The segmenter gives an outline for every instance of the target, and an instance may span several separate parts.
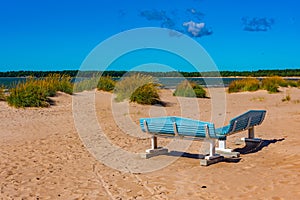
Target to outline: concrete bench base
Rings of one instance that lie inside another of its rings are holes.
[[[237,139],[234,143],[237,145],[244,145],[248,143],[258,143],[262,142],[262,139],[260,138],[239,138],[241,139]]]
[[[220,147],[216,148],[216,153],[217,153],[227,158],[238,158],[240,154],[239,152],[233,152],[233,150],[229,148],[226,147],[226,141],[224,140],[220,140],[219,142],[219,146]]]
[[[206,157],[206,159],[200,159],[200,165],[203,166],[208,166],[212,164],[214,164],[220,162],[224,160],[224,157],[222,156],[214,156],[212,157]]]
[[[168,149],[161,147],[156,148],[158,149],[147,149],[145,153],[141,153],[141,158],[143,158],[147,159],[155,156],[168,154]]]
[[[236,158],[240,157],[240,153],[239,152],[235,152],[230,149],[232,151],[227,151],[227,149],[225,149],[225,151],[221,149],[216,149],[216,153],[217,153],[225,157],[226,158]]]

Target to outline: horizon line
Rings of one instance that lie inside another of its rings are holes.
[[[138,72],[157,73],[167,73],[171,72],[186,73],[199,73],[218,72],[249,72],[268,71],[300,71],[300,68],[287,68],[285,69],[267,69],[249,70],[227,70],[209,71],[182,71],[178,70],[168,71],[141,71],[121,70],[104,70],[106,71],[100,70],[86,70],[72,69],[54,70],[14,70],[4,71],[0,71],[0,73],[21,72],[63,72],[72,71],[91,72]]]

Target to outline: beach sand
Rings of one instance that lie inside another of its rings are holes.
[[[206,121],[216,122],[219,126],[227,123],[232,118],[250,109],[264,109],[268,111],[264,122],[255,128],[256,136],[264,140],[263,147],[252,153],[241,154],[241,160],[237,162],[222,162],[205,167],[201,166],[196,155],[206,147],[202,141],[194,141],[187,150],[189,156],[180,157],[173,156],[176,160],[161,169],[145,173],[131,173],[117,170],[100,162],[90,153],[82,136],[77,131],[78,124],[74,122],[72,107],[72,96],[61,93],[52,99],[57,103],[49,108],[34,108],[18,109],[10,107],[4,102],[0,102],[0,149],[0,199],[275,199],[300,199],[300,89],[293,88],[283,89],[279,94],[269,94],[265,91],[249,92],[224,95],[224,88],[213,88],[210,92],[218,97],[224,96],[224,101],[220,103],[211,99],[198,99],[194,106],[195,99],[173,97],[171,91],[163,90],[159,93],[163,101],[167,102],[167,107],[153,106],[145,106],[127,102],[118,104],[112,103],[112,94],[104,92],[85,92],[74,95],[79,97],[87,95],[95,94],[95,102],[96,116],[106,137],[115,145],[120,147],[128,152],[141,153],[151,146],[148,138],[141,138],[128,135],[118,120],[125,117],[138,127],[138,118],[151,116],[170,115],[186,116]],[[232,148],[243,148],[243,144],[236,144],[237,139],[248,136],[246,131],[228,137],[228,146]],[[167,145],[171,139],[162,139],[158,138],[159,145]],[[158,162],[169,156],[159,156],[151,159]],[[288,94],[292,97],[290,101],[281,101]],[[134,134],[143,134],[133,129]],[[88,114],[86,109],[83,113]]]

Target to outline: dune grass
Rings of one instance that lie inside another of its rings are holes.
[[[114,92],[116,96],[115,100],[118,102],[123,101],[126,99],[130,99],[134,92],[139,88],[140,92],[144,94],[143,90],[148,87],[157,87],[157,81],[152,76],[139,73],[136,73],[129,76],[126,76],[116,83],[114,90]],[[155,91],[153,90],[154,93],[151,95],[154,95],[153,98],[156,98],[156,94]],[[137,98],[135,97],[134,96],[133,100]],[[148,86],[143,86],[146,85],[149,84]],[[136,92],[135,96],[138,93]]]
[[[251,91],[255,91],[261,89],[266,90],[270,93],[275,93],[279,92],[279,87],[300,87],[300,81],[298,81],[286,80],[281,77],[277,76],[272,76],[274,77],[270,77],[264,78],[260,83],[260,81],[254,78],[248,78],[231,82],[228,88],[228,92],[231,93],[238,92]]]
[[[136,102],[136,103],[148,105],[161,104],[161,103],[158,92],[158,87],[157,89],[158,84],[152,83],[148,83],[139,87],[134,91],[130,97],[130,101],[132,102]]]
[[[56,92],[59,91],[69,94],[72,94],[73,92],[73,85],[71,82],[71,77],[67,75],[53,74],[48,75],[48,76],[41,80],[37,80],[42,84],[42,87],[44,87],[50,92],[49,95],[50,96],[55,96]]]
[[[250,91],[255,91],[259,90],[260,86],[260,81],[254,78],[247,78],[245,79],[240,80],[236,80],[232,82],[231,82],[228,88],[228,92],[231,93],[239,92]]]
[[[45,86],[42,81],[34,80],[35,79],[31,79],[23,83],[19,83],[16,87],[11,89],[10,91],[10,95],[7,97],[7,101],[10,106],[13,106],[18,108],[21,107],[46,107],[50,105],[48,97],[53,94],[52,87],[51,89],[46,87]]]
[[[134,74],[129,75],[131,76],[126,76],[118,82],[114,81],[111,77],[107,76],[100,77],[100,75],[84,80],[74,84],[74,91],[79,92],[86,90],[91,90],[97,88],[98,90],[111,92],[113,90],[116,95],[115,101],[119,102],[123,101],[127,99],[132,102],[136,102],[140,104],[149,104],[151,105],[160,103],[158,91],[158,86],[157,82],[152,76],[146,75],[139,73]]]
[[[261,102],[265,100],[265,98],[263,97],[253,97],[253,98],[249,100],[253,101],[257,101]]]
[[[177,85],[175,92],[173,94],[174,96],[191,97],[202,98],[206,98],[206,92],[203,87],[194,82],[190,82],[186,80],[183,81]]]
[[[0,101],[5,101],[6,99],[5,90],[4,86],[0,86]]]
[[[39,79],[29,78],[26,82],[17,84],[15,88],[13,88],[8,92],[10,93],[7,99],[8,104],[17,108],[22,107],[47,107],[50,105],[50,101],[49,97],[55,96],[56,92],[59,91],[67,93],[72,95],[73,87],[70,76],[55,74],[51,74],[43,79]]]
[[[299,87],[300,89],[300,80],[298,80],[297,83],[297,87]]]
[[[288,86],[293,87],[298,87],[298,85],[297,81],[289,80],[287,80],[287,82]]]
[[[265,89],[271,93],[274,93],[279,92],[278,88],[281,87],[298,87],[300,83],[300,81],[286,80],[281,77],[275,76],[273,77],[269,77],[263,80],[262,83],[262,88]]]
[[[264,89],[268,91],[270,93],[275,93],[279,92],[279,87],[286,87],[288,86],[288,82],[281,77],[275,76],[273,77],[268,77],[262,80],[262,84],[261,85],[262,89]]]
[[[103,76],[105,77],[101,77],[99,80],[98,85],[97,83],[97,88],[98,90],[107,91],[109,92],[114,90],[116,83],[112,78],[108,76]]]
[[[74,92],[76,92],[89,91],[97,88],[98,90],[107,91],[113,91],[116,83],[111,77],[107,76],[101,76],[101,74],[97,74],[92,77],[88,78],[87,78],[74,84]]]

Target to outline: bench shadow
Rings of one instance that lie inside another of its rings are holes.
[[[274,144],[285,140],[285,138],[280,138],[282,139],[263,140],[262,140],[259,142],[248,142],[250,141],[245,142],[245,146],[242,148],[237,148],[232,151],[237,152],[238,152],[243,155],[253,153],[255,153],[270,145],[270,144]],[[177,151],[171,151],[166,155],[169,156],[180,157],[184,157],[194,159],[199,159],[197,160],[204,159],[205,156],[202,154],[189,153],[185,152]],[[242,159],[240,157],[236,158],[232,158],[228,157],[225,156],[224,160],[220,162],[237,163]]]
[[[262,150],[264,148],[270,145],[270,144],[274,144],[278,142],[284,141],[285,139],[286,138],[281,138],[281,139],[263,140],[262,140],[259,142],[245,142],[245,146],[242,148],[237,148],[232,151],[238,152],[243,155],[248,154],[255,153]]]
[[[170,151],[168,154],[168,156],[181,157],[183,157],[195,159],[203,159],[204,157],[204,155],[200,154],[196,154],[184,152],[178,151]]]
[[[163,101],[159,101],[158,103],[153,105],[153,106],[164,107],[171,107],[175,105],[175,103]]]
[[[48,97],[47,102],[48,102],[50,106],[55,106],[56,104],[57,103],[53,100],[49,98]]]
[[[170,151],[168,154],[168,156],[180,157],[184,157],[194,159],[204,159],[205,156],[201,154],[197,154],[184,152],[176,151]],[[225,157],[223,161],[220,162],[223,162],[236,163],[240,161],[242,159],[240,158],[227,158]]]

